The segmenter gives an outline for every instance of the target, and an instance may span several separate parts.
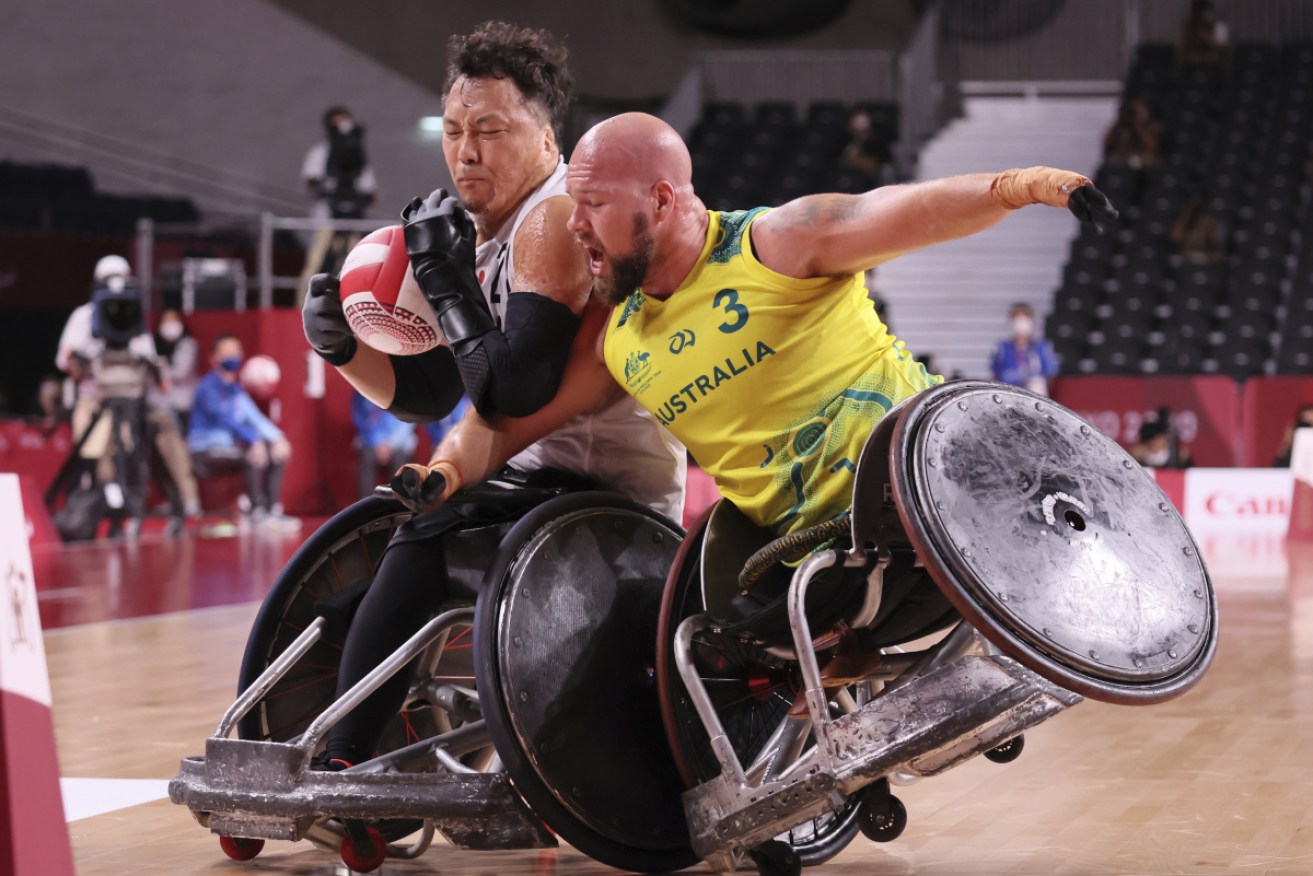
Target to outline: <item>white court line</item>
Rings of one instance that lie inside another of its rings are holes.
[[[168,797],[168,779],[61,778],[60,783],[66,821],[70,822],[161,799]]]

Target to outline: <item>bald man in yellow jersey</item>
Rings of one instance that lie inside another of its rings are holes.
[[[1031,203],[1065,208],[1098,225],[1117,214],[1088,179],[1076,173],[1042,167],[884,187],[862,195],[808,195],[775,209],[709,211],[693,192],[690,155],[676,132],[654,116],[626,114],[601,123],[586,134],[572,155],[565,187],[576,203],[568,226],[588,256],[596,298],[587,311],[558,393],[540,412],[522,419],[467,417],[436,450],[429,465],[403,469],[393,486],[414,507],[434,507],[463,484],[479,482],[519,449],[570,417],[627,391],[685,444],[724,494],[754,522],[783,534],[829,519],[848,510],[857,455],[874,426],[894,404],[942,381],[915,361],[878,319],[863,287],[863,271],[900,254],[983,230]]]

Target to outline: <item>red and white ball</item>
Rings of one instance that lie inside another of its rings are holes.
[[[340,274],[340,296],[348,325],[359,341],[384,353],[395,355],[416,355],[432,349],[441,343],[442,335],[434,313],[416,283],[406,251],[402,228],[398,225],[382,228],[367,235],[348,254]]]
[[[251,397],[262,401],[270,399],[276,391],[281,378],[280,367],[274,359],[266,355],[251,356],[242,366],[238,376],[241,383]]]

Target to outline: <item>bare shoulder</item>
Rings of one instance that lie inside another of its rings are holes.
[[[843,227],[854,220],[860,210],[858,197],[844,194],[818,194],[798,198],[764,214],[753,223],[751,235],[756,256],[763,265],[781,274],[799,278],[816,277],[814,259],[817,248],[835,229]]]
[[[582,313],[592,286],[584,255],[566,226],[572,207],[571,199],[561,196],[548,199],[537,205],[527,215],[516,233],[514,291],[531,291],[565,304],[577,315]]]

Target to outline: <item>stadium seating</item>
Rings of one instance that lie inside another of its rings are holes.
[[[1243,44],[1233,47],[1226,64],[1182,68],[1171,45],[1140,45],[1126,82],[1123,101],[1143,100],[1163,127],[1161,161],[1141,164],[1106,159],[1095,180],[1122,211],[1119,230],[1103,237],[1086,228],[1073,243],[1046,329],[1067,373],[1219,373],[1239,379],[1265,373],[1313,374],[1313,44]],[[1218,220],[1221,250],[1211,257],[1183,255],[1172,233],[1187,204],[1195,197]]]
[[[132,234],[138,219],[145,217],[160,222],[194,222],[201,216],[191,199],[170,197],[110,195],[96,192],[91,176],[84,168],[55,165],[29,164],[0,161],[0,228],[31,231],[47,231],[107,235]]]
[[[801,119],[792,103],[764,102],[750,108],[734,102],[708,102],[690,140],[695,188],[712,209],[739,209],[750,206],[781,204],[801,195],[825,191],[861,192],[880,184],[859,171],[841,166],[839,158],[849,140],[848,125],[850,114],[860,107],[871,116],[873,138],[879,157],[887,166],[899,131],[900,116],[898,104],[875,102],[847,106],[836,102],[814,102],[807,107],[806,117]]]

